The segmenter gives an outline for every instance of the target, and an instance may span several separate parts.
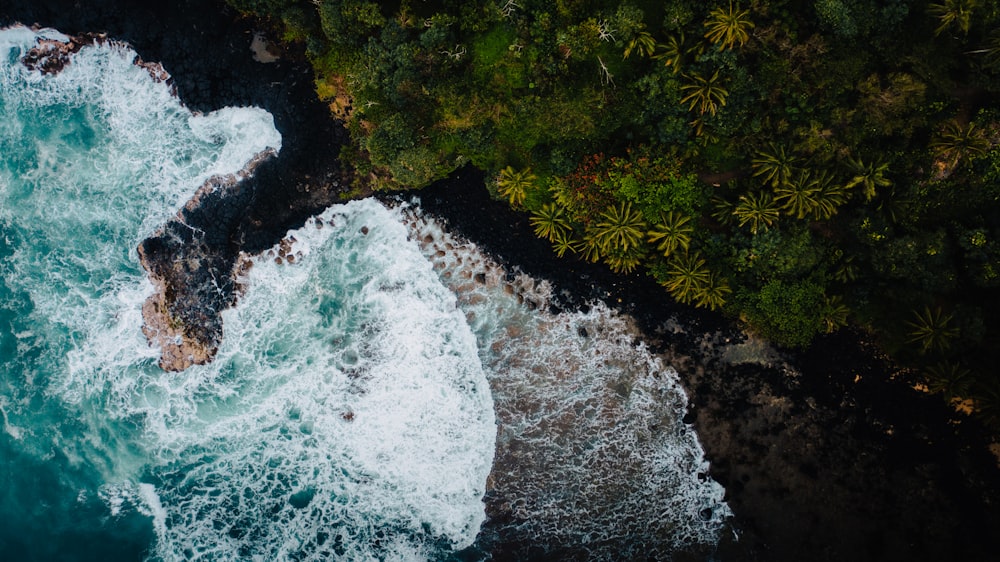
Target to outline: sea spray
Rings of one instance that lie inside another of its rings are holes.
[[[181,206],[209,176],[236,172],[255,155],[281,144],[269,115],[258,110],[229,108],[207,115],[190,115],[162,84],[131,63],[135,53],[116,43],[82,48],[58,74],[48,76],[26,69],[17,59],[39,36],[63,38],[55,32],[17,28],[0,35],[4,58],[0,104],[11,119],[4,120],[0,265],[3,359],[3,478],[20,494],[2,499],[4,520],[12,521],[0,537],[4,552],[20,559],[72,558],[75,551],[110,558],[143,550],[156,559],[311,559],[434,558],[472,542],[484,517],[482,498],[494,448],[495,430],[492,404],[473,338],[454,302],[394,218],[373,201],[334,209],[296,235],[294,266],[259,257],[248,276],[245,303],[226,313],[228,335],[214,364],[171,375],[155,368],[156,352],[142,339],[140,305],[152,289],[136,262],[135,246]],[[44,517],[30,515],[33,504],[46,505]],[[53,528],[57,539],[37,540]]]
[[[0,551],[13,560],[135,557],[149,549],[149,520],[130,508],[127,495],[113,493],[117,484],[134,482],[146,461],[141,441],[143,419],[127,415],[123,406],[133,381],[154,369],[154,353],[141,338],[139,307],[151,288],[136,261],[135,247],[212,175],[237,171],[258,152],[280,148],[280,137],[269,114],[257,109],[231,109],[207,115],[193,115],[161,84],[134,63],[135,53],[115,43],[83,47],[60,73],[50,76],[26,68],[19,60],[41,37],[66,40],[59,32],[16,27],[0,31],[0,236],[0,393],[6,428],[0,436],[0,461],[5,482],[0,498]]]
[[[280,148],[280,138],[268,113],[255,109],[229,109],[209,115],[194,115],[187,111],[164,84],[154,81],[144,69],[133,64],[135,53],[116,43],[84,47],[57,76],[26,69],[19,59],[40,37],[65,39],[59,32],[16,27],[0,32],[0,108],[4,113],[0,159],[0,230],[3,236],[2,264],[6,341],[15,340],[15,353],[4,357],[3,367],[15,407],[7,413],[15,426],[25,414],[37,415],[24,401],[43,400],[45,408],[55,403],[43,399],[47,394],[83,408],[77,415],[103,419],[107,396],[99,381],[101,371],[141,371],[152,352],[136,336],[138,306],[150,288],[135,259],[136,244],[174,212],[208,176],[238,170],[258,152]],[[62,452],[75,460],[79,454],[66,450]],[[35,424],[35,430],[45,434],[46,426]]]
[[[182,379],[167,373],[143,378],[134,410],[146,419],[148,447],[157,459],[149,474],[166,517],[157,553],[165,559],[191,555],[211,559],[382,559],[395,557],[433,559],[472,543],[485,516],[482,498],[493,457],[495,430],[492,402],[473,336],[455,302],[394,216],[373,200],[334,207],[289,235],[289,253],[280,258],[274,250],[256,258],[246,280],[247,292],[237,307],[224,313],[227,335],[213,364],[188,368]]]
[[[515,557],[539,552],[604,560],[668,558],[675,552],[714,546],[731,511],[723,501],[724,489],[708,476],[708,464],[692,427],[682,422],[688,403],[677,374],[646,347],[629,319],[597,303],[588,311],[550,312],[551,285],[503,268],[471,244],[449,233],[415,206],[401,205],[397,211],[445,284],[454,291],[480,344],[480,355],[492,387],[499,426],[496,459],[490,480],[489,507],[494,520],[480,542],[486,548],[498,548]]]

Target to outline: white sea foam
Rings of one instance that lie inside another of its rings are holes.
[[[3,429],[8,435],[14,439],[19,440],[22,438],[22,434],[21,429],[10,424],[5,406],[6,400],[3,396],[0,396],[0,415],[3,419]]]
[[[146,483],[140,483],[137,487],[139,499],[140,499],[139,508],[152,518],[154,530],[158,536],[163,536],[167,533],[166,524],[168,513],[163,507],[159,497],[153,485]]]
[[[599,304],[587,312],[549,313],[550,285],[506,271],[469,243],[450,235],[416,209],[403,206],[399,211],[442,279],[455,293],[478,339],[480,355],[492,386],[499,426],[496,461],[491,477],[493,502],[514,521],[501,531],[508,537],[537,547],[587,550],[591,559],[667,558],[673,550],[699,544],[715,544],[730,510],[723,501],[724,489],[707,476],[708,464],[693,429],[682,421],[688,403],[677,374],[644,345],[629,319]]]
[[[54,352],[43,357],[58,394],[74,403],[105,390],[92,384],[97,371],[127,369],[156,355],[142,343],[140,306],[151,288],[137,264],[135,249],[139,242],[167,219],[213,174],[236,172],[261,151],[280,148],[280,137],[269,114],[256,108],[230,108],[204,116],[194,116],[172,96],[166,84],[155,82],[145,70],[133,64],[134,52],[119,44],[84,47],[57,76],[42,76],[17,62],[38,37],[61,37],[51,30],[35,32],[21,26],[0,31],[0,103],[5,115],[0,131],[4,145],[0,221],[17,250],[2,265],[5,280],[13,289],[31,296],[36,345],[47,346]]]
[[[121,46],[85,47],[57,76],[42,76],[15,62],[38,35],[20,28],[0,33],[0,105],[13,117],[1,126],[7,151],[0,222],[14,252],[0,262],[4,283],[32,302],[17,326],[18,357],[4,360],[3,369],[24,382],[4,408],[7,433],[37,414],[28,407],[40,382],[60,422],[54,427],[33,424],[33,442],[56,448],[72,465],[96,469],[105,479],[99,493],[113,516],[135,511],[149,515],[157,538],[155,559],[410,559],[431,557],[443,543],[458,548],[471,544],[484,518],[482,495],[492,459],[495,430],[492,404],[473,338],[455,304],[392,215],[375,203],[359,203],[329,211],[322,231],[313,225],[296,234],[299,259],[295,266],[279,266],[267,258],[258,259],[240,307],[225,314],[226,337],[215,363],[178,374],[156,370],[155,355],[141,336],[141,304],[152,288],[137,265],[134,246],[165,220],[212,174],[233,173],[263,149],[281,147],[270,116],[255,109],[231,109],[193,116],[131,60],[135,54]],[[367,237],[359,233],[362,222],[371,229]]]
[[[495,424],[488,384],[478,360],[476,342],[455,302],[392,214],[373,201],[332,208],[320,218],[326,226],[317,229],[313,222],[293,233],[295,264],[278,265],[267,255],[258,258],[248,277],[249,290],[236,308],[225,313],[226,337],[214,364],[190,368],[182,377],[168,373],[144,375],[128,409],[143,416],[161,482],[156,490],[168,523],[159,530],[158,555],[165,560],[187,555],[202,559],[425,559],[440,538],[459,549],[472,543],[485,516],[481,500],[493,455]]]

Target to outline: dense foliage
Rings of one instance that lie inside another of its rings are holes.
[[[1000,3],[984,0],[674,0],[488,0],[484,1],[230,0],[236,7],[280,21],[288,39],[305,41],[316,70],[317,89],[347,120],[356,145],[349,154],[359,179],[383,188],[420,187],[467,163],[496,172],[496,195],[531,214],[536,234],[551,241],[557,254],[604,262],[617,271],[648,270],[677,301],[725,311],[781,345],[806,346],[818,335],[852,323],[870,330],[885,350],[919,374],[927,388],[957,402],[966,399],[988,423],[1000,425],[1000,196]]]

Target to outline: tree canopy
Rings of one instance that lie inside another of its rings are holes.
[[[723,311],[784,346],[807,346],[815,337],[850,323],[869,332],[897,360],[922,372],[951,400],[958,395],[979,402],[984,413],[1000,383],[994,367],[1000,356],[1000,3],[978,0],[652,1],[640,0],[449,0],[374,2],[355,0],[229,0],[237,8],[273,19],[289,40],[303,41],[314,66],[318,93],[351,99],[347,120],[354,146],[348,153],[358,180],[391,189],[420,187],[469,163],[495,174],[495,194],[531,214],[533,227],[565,259],[599,260],[618,271],[646,270],[678,301]]]

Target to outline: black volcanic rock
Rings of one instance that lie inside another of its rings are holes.
[[[549,243],[533,236],[526,216],[489,197],[482,173],[468,169],[419,193],[421,207],[508,265],[552,282],[563,307],[575,307],[595,298],[634,316],[648,337],[677,370],[689,394],[690,409],[684,421],[694,425],[711,465],[711,476],[726,487],[727,501],[735,514],[732,529],[710,558],[725,561],[894,561],[991,560],[1000,547],[1000,469],[986,447],[991,437],[980,425],[948,408],[939,397],[915,391],[899,368],[887,361],[860,333],[847,329],[822,337],[804,351],[781,350],[772,357],[752,362],[734,362],[719,355],[722,348],[744,343],[747,337],[722,315],[679,305],[647,276],[611,274],[606,268],[571,258],[556,259]],[[586,560],[580,545],[566,545],[565,552],[538,551],[530,539],[517,535],[517,525],[505,519],[504,509],[486,496],[488,519],[482,535],[494,560]],[[705,560],[709,553],[677,553],[674,560]]]

